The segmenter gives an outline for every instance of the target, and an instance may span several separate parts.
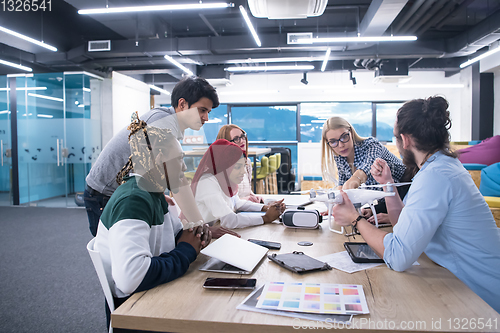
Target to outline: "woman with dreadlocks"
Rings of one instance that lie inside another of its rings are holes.
[[[240,200],[238,194],[238,186],[244,177],[246,160],[246,154],[239,146],[224,139],[219,139],[212,144],[204,155],[195,174],[191,186],[199,209],[205,222],[213,222],[220,220],[221,226],[229,229],[269,223],[278,218],[285,208],[283,200],[266,205]],[[260,215],[236,214],[235,211],[263,211],[265,215]]]
[[[203,247],[211,242],[211,234],[206,224],[193,230],[182,230],[182,224],[175,214],[170,214],[164,194],[165,189],[178,186],[182,169],[182,151],[179,143],[169,130],[149,126],[137,118],[129,127],[130,132],[129,139],[132,154],[127,163],[117,176],[117,180],[120,185],[111,197],[101,216],[94,247],[100,253],[107,276],[113,280],[111,284],[116,308],[133,293],[150,289],[156,286],[173,280],[183,275]],[[106,304],[106,310],[109,325],[109,309]]]

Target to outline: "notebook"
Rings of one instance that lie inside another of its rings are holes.
[[[268,249],[262,246],[249,242],[245,240],[229,234],[224,234],[223,236],[213,242],[200,252],[217,260],[210,260],[199,269],[202,270],[208,270],[206,266],[209,264],[216,267],[209,271],[218,271],[228,273],[232,272],[231,271],[230,267],[225,267],[220,262],[234,266],[236,269],[235,273],[241,274],[250,274],[268,251]],[[242,271],[249,272],[247,273],[243,273]]]

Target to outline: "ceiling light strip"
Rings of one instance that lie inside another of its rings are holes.
[[[245,9],[241,4],[239,7],[239,8],[242,15],[253,37],[256,43],[260,48],[261,46],[261,42],[253,26]]]
[[[32,68],[31,68],[24,66],[13,63],[8,61],[2,60],[0,58],[0,64],[6,65],[8,66],[17,68],[25,71],[32,72]]]
[[[0,26],[0,31],[2,31],[6,33],[16,37],[27,41],[32,43],[50,50],[51,51],[55,52],[58,50],[55,47],[47,44],[42,41],[39,41],[29,37],[16,32],[6,28],[2,26]]]
[[[45,99],[61,102],[65,101],[63,99],[49,96],[41,95],[32,93],[28,93],[28,96],[36,97]]]
[[[226,64],[247,64],[260,63],[293,62],[307,62],[320,61],[324,59],[324,57],[315,56],[315,57],[312,56],[308,57],[286,57],[264,58],[258,58],[236,59],[232,59],[223,62]]]
[[[193,77],[194,73],[184,66],[177,61],[175,60],[171,57],[167,55],[165,55],[164,58],[166,59],[177,67],[179,68],[187,74]]]
[[[414,36],[379,36],[377,37],[338,37],[324,38],[302,39],[298,39],[297,42],[299,44],[327,43],[344,43],[351,42],[355,43],[366,42],[387,42],[410,41],[416,41],[418,37]]]
[[[29,74],[22,73],[18,73],[20,74],[7,74],[7,77],[33,77],[33,73],[27,73]]]
[[[460,68],[464,68],[478,61],[487,57],[500,51],[500,46],[499,46],[492,50],[490,50],[472,59],[465,62],[460,65]]]
[[[397,86],[399,88],[413,88],[411,89],[418,88],[464,88],[464,84],[402,84]]]
[[[167,95],[171,95],[171,93],[166,90],[165,90],[154,85],[149,85],[150,88],[154,90]]]
[[[325,69],[329,59],[331,51],[331,48],[328,48],[326,52],[325,57],[322,64],[321,70],[323,73]]]
[[[296,70],[300,71],[307,70],[313,70],[315,66],[311,65],[300,65],[296,66],[266,66],[244,67],[229,67],[225,68],[226,71],[233,72],[257,72],[262,71],[260,72],[275,71],[285,71]]]
[[[119,7],[109,8],[83,9],[79,10],[78,14],[82,15],[103,14],[120,13],[135,12],[158,11],[181,10],[204,9],[218,9],[223,8],[234,7],[234,3],[198,3],[194,4],[181,4],[161,5],[141,6]]]

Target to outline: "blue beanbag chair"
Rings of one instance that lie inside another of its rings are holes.
[[[481,170],[487,167],[487,165],[486,164],[470,163],[463,163],[464,168],[467,170]]]
[[[493,196],[500,197],[500,162],[491,165],[481,170],[481,176],[480,191],[483,196]]]

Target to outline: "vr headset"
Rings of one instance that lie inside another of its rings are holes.
[[[286,210],[281,217],[282,222],[285,227],[293,228],[297,228],[314,229],[318,228],[319,224],[322,220],[322,216],[320,214],[317,210]]]

